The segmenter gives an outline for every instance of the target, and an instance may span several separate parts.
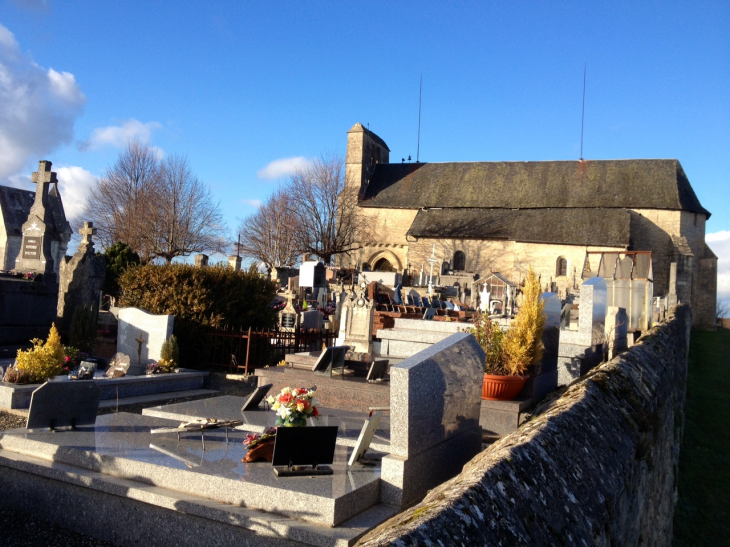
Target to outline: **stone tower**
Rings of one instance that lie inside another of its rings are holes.
[[[376,165],[382,163],[389,164],[389,149],[385,142],[378,136],[360,123],[356,123],[348,132],[348,139],[346,159],[346,186],[358,190],[358,194],[362,195],[366,188]]]

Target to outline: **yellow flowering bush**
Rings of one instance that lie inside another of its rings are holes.
[[[45,343],[39,339],[32,339],[33,347],[25,351],[19,349],[16,360],[16,368],[21,373],[25,380],[30,383],[38,383],[43,382],[51,377],[63,372],[64,350],[60,336],[54,324],[53,323],[48,338]]]

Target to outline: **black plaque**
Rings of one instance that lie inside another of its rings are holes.
[[[345,364],[345,357],[350,348],[349,346],[331,346],[333,347],[328,347],[321,353],[319,358],[312,369],[315,374],[328,376],[332,376],[332,370],[338,368],[342,369],[344,372]]]
[[[25,237],[23,240],[23,259],[40,259],[41,255],[41,237]]]
[[[267,385],[258,386],[255,390],[244,403],[240,411],[245,411],[258,409],[258,406],[269,391],[273,386],[273,384],[265,384]]]
[[[370,367],[368,372],[367,377],[368,382],[374,382],[379,379],[383,380],[388,369],[389,360],[385,359],[381,360],[374,360]]]
[[[297,314],[293,313],[281,313],[281,327],[284,328],[291,329],[296,328],[296,320]]]
[[[100,399],[101,391],[94,381],[79,382],[65,381],[54,381],[43,384],[32,393],[26,429],[34,429],[68,427],[72,427],[95,424]]]
[[[314,427],[278,427],[277,431],[272,463],[278,476],[296,475],[332,474],[332,469],[326,466],[333,464],[335,451],[338,426],[316,426]],[[306,469],[293,469],[299,466],[306,466]]]

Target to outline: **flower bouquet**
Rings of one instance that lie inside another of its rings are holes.
[[[267,400],[272,407],[277,413],[276,426],[294,427],[299,426],[306,426],[306,421],[310,416],[317,417],[319,414],[316,405],[316,390],[308,390],[304,388],[295,388],[285,387],[278,395],[268,397]]]

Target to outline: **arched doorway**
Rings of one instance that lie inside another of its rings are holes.
[[[382,271],[389,272],[393,271],[393,267],[390,261],[385,258],[381,258],[375,262],[373,266],[373,271]]]

